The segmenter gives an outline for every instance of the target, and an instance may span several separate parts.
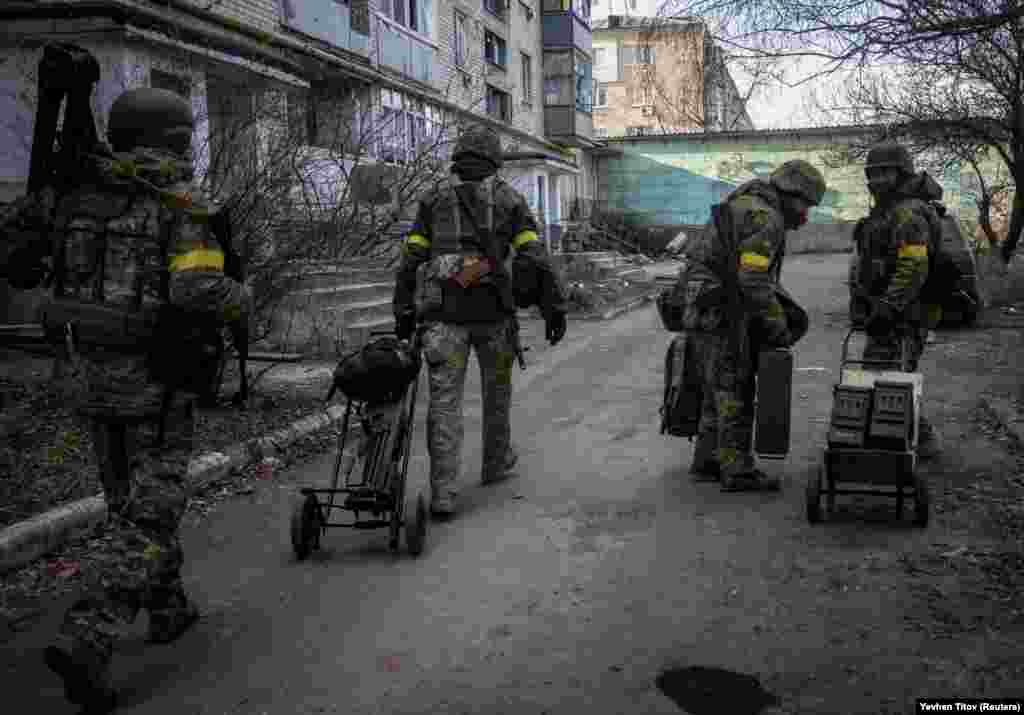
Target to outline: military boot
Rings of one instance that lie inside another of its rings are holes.
[[[50,670],[62,678],[64,685],[66,698],[72,703],[82,706],[81,715],[104,715],[113,711],[117,704],[116,694],[110,683],[108,665],[105,659],[93,649],[81,643],[72,644],[63,639],[60,643],[48,646],[44,652],[44,661]]]
[[[917,452],[918,457],[923,460],[934,459],[941,455],[941,440],[939,435],[931,424],[931,423],[922,417],[919,421],[919,428]]]
[[[199,619],[199,609],[186,597],[184,607],[173,609],[164,609],[150,612],[150,619],[147,642],[157,644],[166,644],[174,642],[184,634]]]
[[[717,458],[717,433],[707,433],[699,436],[694,451],[693,460],[689,471],[694,482],[716,482],[720,480],[721,474],[720,465]]]
[[[506,452],[504,462],[498,470],[486,470],[482,476],[481,483],[484,485],[488,485],[503,481],[508,478],[515,475],[515,471],[518,461],[518,455],[510,446]]]

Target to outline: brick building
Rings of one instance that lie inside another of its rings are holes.
[[[79,0],[5,0],[0,6],[0,143],[0,203],[23,193],[30,155],[36,86],[35,67],[46,41],[74,42],[95,53],[103,69],[95,100],[100,130],[113,100],[122,90],[140,85],[172,89],[190,98],[199,121],[193,144],[200,168],[211,170],[218,136],[227,135],[242,117],[258,117],[245,129],[257,137],[250,155],[231,157],[232,166],[269,160],[259,149],[275,136],[293,137],[313,154],[330,146],[344,148],[339,175],[356,165],[402,167],[427,150],[442,162],[459,127],[467,121],[485,122],[500,131],[508,156],[503,174],[526,194],[548,237],[557,245],[558,226],[575,199],[594,195],[584,149],[592,146],[589,0]],[[326,163],[318,184],[327,203],[338,195],[339,182]],[[253,112],[272,106],[274,113]]]
[[[724,63],[722,50],[715,44],[703,22],[612,14],[604,20],[595,21],[593,43],[595,74],[594,132],[596,137],[635,136],[693,131],[732,131],[754,129],[735,84]]]

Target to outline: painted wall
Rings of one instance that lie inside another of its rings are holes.
[[[755,132],[732,135],[677,136],[611,142],[610,146],[623,150],[621,155],[600,158],[598,168],[598,198],[608,202],[609,208],[628,211],[647,224],[703,224],[709,219],[711,206],[745,181],[759,177],[765,178],[778,166],[791,159],[804,159],[820,169],[826,178],[828,190],[821,205],[811,211],[811,223],[821,225],[848,225],[867,213],[870,207],[870,196],[865,186],[862,162],[846,163],[835,162],[836,149],[852,138],[839,132],[823,133],[792,132],[776,135],[766,132]],[[977,212],[972,189],[975,184],[965,172],[962,187],[961,171],[953,169],[940,176],[934,170],[929,171],[944,187],[943,200],[951,212],[959,214],[964,221],[976,221]]]

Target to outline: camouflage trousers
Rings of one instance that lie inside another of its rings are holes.
[[[169,619],[190,607],[180,576],[183,560],[183,553],[176,533],[142,528],[127,519],[114,517],[104,527],[100,538],[98,563],[88,577],[83,594],[66,612],[55,644],[71,651],[87,648],[105,665],[110,662],[115,644],[142,609],[146,609],[152,620],[163,617]]]
[[[703,379],[703,393],[701,414],[694,456],[694,467],[704,472],[717,463],[724,478],[751,472],[756,467],[752,449],[754,414],[756,391],[756,373],[752,360],[737,356],[730,345],[729,336],[702,331],[693,331],[690,335],[691,356],[700,366]]]
[[[898,365],[901,359],[901,343],[899,334],[893,333],[888,335],[876,337],[868,336],[863,355],[865,360],[879,360],[892,361]],[[909,371],[916,372],[926,343],[928,329],[928,325],[908,325],[903,330],[909,339]],[[892,369],[900,369],[894,365]]]
[[[190,398],[172,407],[167,417],[163,443],[157,444],[158,387],[146,382],[138,369],[130,361],[116,360],[105,364],[94,361],[78,361],[76,373],[87,376],[88,389],[79,407],[89,421],[109,517],[99,537],[98,563],[90,573],[82,596],[65,615],[57,645],[86,646],[107,662],[118,634],[135,619],[141,607],[147,609],[151,618],[170,617],[189,606],[180,578],[183,557],[176,533],[188,499],[187,468],[194,451],[195,415]],[[131,394],[102,389],[105,383],[119,377],[135,389]]]
[[[466,372],[471,349],[475,351],[480,368],[483,398],[483,446],[482,469],[484,478],[498,472],[504,467],[510,446],[510,424],[511,378],[514,356],[509,334],[509,320],[493,323],[456,324],[446,323],[430,323],[423,334],[424,357],[428,366],[430,393],[427,425],[431,483],[435,494],[454,499],[457,493],[464,431],[462,408]]]

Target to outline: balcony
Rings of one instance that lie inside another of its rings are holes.
[[[552,50],[544,49],[543,56],[545,134],[551,141],[574,147],[587,147],[592,145],[593,129],[592,117],[594,84],[592,77],[592,65],[588,56],[574,48]]]
[[[589,25],[589,7],[584,13],[580,1],[576,3],[578,7],[570,9],[568,0],[543,0],[542,31],[542,44],[544,49],[567,48],[576,48],[590,56],[592,47],[592,35]]]
[[[437,46],[418,34],[379,13],[376,17],[377,22],[376,35],[379,63],[410,78],[426,83],[431,83],[434,75],[433,70]]]
[[[368,11],[364,5],[353,10],[348,2],[336,2],[336,0],[282,0],[283,21],[286,26],[293,30],[317,39],[334,47],[358,53],[364,56],[368,55],[370,46]]]

